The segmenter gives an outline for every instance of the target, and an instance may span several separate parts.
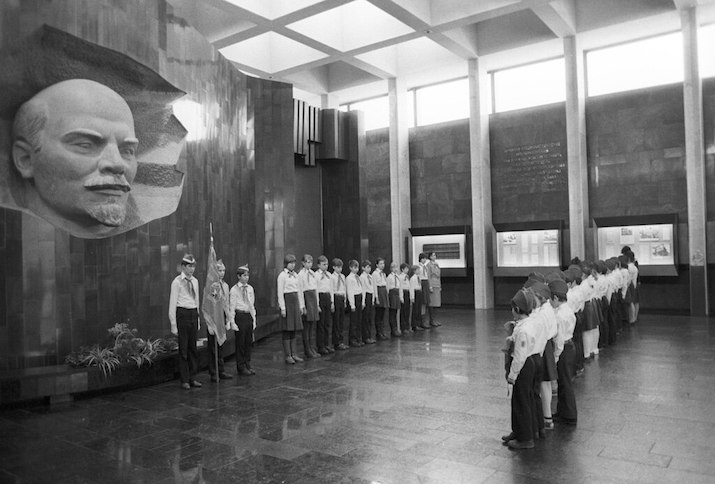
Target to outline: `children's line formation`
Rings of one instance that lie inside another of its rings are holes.
[[[441,305],[441,284],[440,269],[435,252],[419,254],[419,264],[411,266],[405,263],[391,262],[389,273],[385,273],[385,258],[377,257],[374,271],[370,260],[350,260],[347,265],[350,273],[346,276],[343,272],[344,264],[340,258],[331,259],[332,272],[328,271],[329,260],[324,254],[317,258],[317,269],[313,271],[313,258],[308,253],[301,258],[301,270],[296,272],[297,258],[290,253],[284,257],[284,269],[277,277],[277,293],[281,316],[282,345],[286,364],[293,364],[305,361],[297,354],[296,332],[301,331],[304,357],[310,359],[398,337],[409,333],[427,330],[442,325],[435,320],[437,310]],[[388,313],[389,335],[385,326],[385,313]]]
[[[569,425],[576,425],[578,418],[573,381],[584,372],[586,362],[600,354],[599,349],[616,344],[618,334],[637,321],[639,308],[638,285],[638,265],[633,252],[627,245],[618,257],[613,257],[605,261],[582,261],[575,257],[566,271],[558,271],[545,275],[535,272],[530,274],[524,286],[514,296],[510,302],[514,320],[506,322],[505,366],[508,394],[511,398],[511,432],[502,437],[503,444],[514,450],[535,448],[535,440],[545,438],[545,430],[554,429],[554,422]],[[557,387],[556,412],[552,414],[552,389],[555,383]]]

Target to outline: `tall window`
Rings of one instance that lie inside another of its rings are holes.
[[[469,117],[469,87],[467,77],[455,80],[414,89],[414,121],[416,126],[427,125]]]
[[[699,32],[699,38],[698,42],[700,73],[702,78],[715,77],[715,24],[711,24],[706,26],[700,27]]]
[[[588,95],[592,96],[675,83],[683,81],[683,47],[682,36],[679,32],[654,37],[586,52],[587,89]]]
[[[365,129],[369,130],[389,127],[389,101],[387,95],[365,100],[348,103],[340,106],[339,110],[346,111],[352,111],[359,110],[364,112]]]
[[[493,112],[501,112],[547,104],[565,101],[565,68],[563,57],[516,67],[491,72],[493,89]]]

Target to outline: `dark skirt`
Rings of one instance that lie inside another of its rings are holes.
[[[554,353],[554,347],[553,340],[549,339],[546,344],[544,351],[542,360],[543,368],[542,381],[556,381],[558,378],[556,363]]]
[[[318,307],[318,302],[317,291],[313,290],[305,290],[304,293],[304,298],[306,310],[306,321],[316,321],[320,319]]]
[[[389,307],[392,309],[396,309],[394,310],[400,309],[401,305],[400,298],[400,289],[396,288],[394,288],[389,291]]]
[[[428,306],[430,301],[429,298],[429,280],[427,279],[421,279],[422,300],[422,304],[427,304]]]
[[[600,321],[600,308],[592,301],[587,301],[584,306],[583,312],[584,320],[583,331],[588,331],[599,327]]]
[[[374,306],[377,307],[386,308],[390,307],[386,286],[377,286],[377,295],[379,302]],[[398,298],[399,300],[399,295]]]
[[[281,331],[299,331],[303,329],[303,323],[302,325],[300,303],[298,293],[294,292],[290,293],[284,293],[285,304],[286,308],[286,317],[281,318]]]

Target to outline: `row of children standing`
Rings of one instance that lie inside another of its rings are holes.
[[[301,261],[302,268],[296,273],[297,258],[290,253],[284,257],[284,269],[277,277],[278,302],[281,312],[282,343],[286,364],[305,361],[297,354],[296,333],[302,332],[303,353],[306,358],[315,358],[353,347],[357,347],[409,333],[441,326],[434,318],[441,303],[441,285],[440,270],[435,253],[419,255],[419,265],[391,263],[389,273],[385,273],[385,260],[377,257],[374,272],[370,260],[348,262],[349,274],[343,275],[343,261],[337,257],[332,260],[332,272],[328,271],[328,259],[323,255],[319,256],[317,270],[313,270],[313,257],[305,254]],[[389,323],[389,335],[385,329],[384,320],[387,312]]]
[[[507,338],[505,371],[511,400],[512,432],[502,437],[504,444],[514,450],[534,448],[534,439],[545,438],[545,430],[554,429],[554,421],[575,426],[578,418],[573,382],[576,376],[584,371],[584,361],[599,355],[599,348],[615,344],[619,332],[637,320],[638,312],[638,269],[633,252],[625,246],[620,256],[594,262],[575,259],[566,271],[559,271],[545,275],[532,273],[525,284],[512,299],[511,304],[514,321],[507,322],[505,326],[510,334]],[[557,385],[556,413],[552,415],[552,388],[555,381]]]

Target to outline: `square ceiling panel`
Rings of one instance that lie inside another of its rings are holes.
[[[286,80],[294,83],[299,86],[301,85],[320,86],[319,92],[324,93],[328,93],[380,80],[380,78],[348,63],[341,61],[334,62],[311,69],[290,74],[286,76]]]
[[[208,4],[198,3],[194,0],[171,0],[170,3],[174,10],[173,14],[178,17],[182,18],[195,28],[211,42],[250,29],[256,25],[242,18],[237,14],[232,14]]]
[[[287,14],[304,8],[321,2],[323,0],[224,0],[230,3],[247,10],[253,13],[272,20],[283,16]]]
[[[358,59],[398,76],[406,75],[429,68],[434,68],[446,63],[458,62],[463,60],[429,38],[422,37],[417,39],[411,40],[356,56]]]
[[[344,52],[414,32],[414,30],[365,0],[357,0],[287,25],[291,29],[337,50]]]
[[[479,55],[484,55],[549,40],[556,38],[554,33],[531,9],[519,11],[477,23],[471,28],[475,28]]]
[[[268,32],[224,48],[219,50],[228,60],[269,73],[273,73],[326,57],[328,56],[324,53],[274,32]]]

